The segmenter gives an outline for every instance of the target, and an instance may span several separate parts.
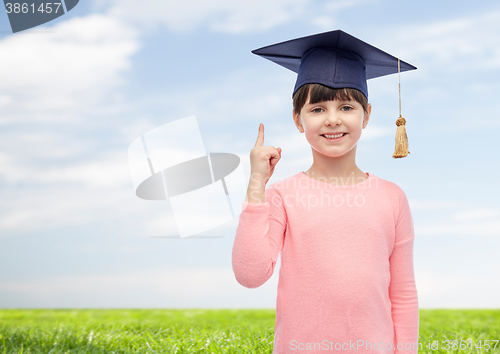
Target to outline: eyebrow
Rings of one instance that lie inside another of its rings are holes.
[[[320,104],[324,102],[326,102],[333,101],[331,102],[337,101],[341,103],[347,103],[345,102],[349,103],[355,100],[340,99],[336,99],[338,100],[327,100],[321,101],[314,103],[309,103],[311,102],[304,104],[307,105],[315,105]]]

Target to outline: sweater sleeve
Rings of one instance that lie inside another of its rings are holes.
[[[266,203],[249,203],[244,201],[242,207],[242,211],[239,217],[239,223],[237,228],[232,251],[232,266],[237,282],[248,288],[257,288],[266,282],[273,274],[276,262],[284,241],[284,237],[286,226],[286,213],[284,207],[283,200],[276,188],[269,186],[266,190]]]
[[[418,353],[419,325],[419,312],[417,292],[414,275],[413,257],[414,229],[413,221],[408,201],[406,196],[403,191],[399,188],[399,213],[396,225],[396,237],[394,247],[391,255],[389,259],[390,263],[390,271],[391,277],[389,289],[389,295],[392,306],[392,316],[394,325],[396,349],[395,354],[414,354]]]

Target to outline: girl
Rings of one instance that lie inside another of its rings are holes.
[[[279,254],[281,258],[276,308],[276,321],[273,353],[340,351],[344,353],[417,353],[419,316],[413,265],[414,226],[405,192],[396,184],[360,170],[355,162],[357,143],[369,120],[372,106],[368,102],[366,79],[398,72],[398,59],[339,30],[293,40],[262,48],[253,52],[299,73],[293,94],[293,119],[300,133],[304,133],[312,149],[314,164],[307,170],[265,187],[281,157],[281,147],[264,146],[264,126],[260,124],[257,140],[251,152],[251,177],[235,237],[232,254],[233,271],[238,282],[249,289],[259,287],[272,276]],[[401,71],[417,69],[401,61]]]

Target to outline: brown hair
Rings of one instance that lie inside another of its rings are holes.
[[[368,113],[368,102],[366,96],[357,89],[349,88],[341,88],[337,89],[328,87],[321,84],[306,84],[300,87],[293,96],[293,105],[294,113],[298,115],[305,104],[309,95],[310,99],[309,103],[313,104],[318,103],[323,101],[340,100],[356,101],[361,104],[365,112]]]

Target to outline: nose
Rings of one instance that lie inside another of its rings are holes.
[[[330,111],[329,113],[325,115],[325,120],[324,124],[327,126],[334,125],[338,125],[342,124],[342,121],[340,115],[335,112]]]

